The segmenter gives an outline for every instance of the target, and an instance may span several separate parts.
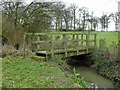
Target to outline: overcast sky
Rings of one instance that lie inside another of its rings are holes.
[[[110,13],[115,12],[118,10],[118,5],[117,1],[119,0],[62,0],[60,1],[66,2],[67,6],[68,5],[71,3],[75,3],[77,6],[82,7],[83,7],[83,6],[88,8],[90,10],[88,11],[93,11],[95,15],[100,16],[104,13],[102,12],[106,13]]]
[[[87,7],[90,12],[92,12],[93,11],[95,16],[101,17],[99,16],[103,15],[103,13],[107,14],[112,13],[114,13],[118,11],[118,1],[120,1],[120,0],[37,0],[40,1],[58,1],[65,2],[68,7],[69,5],[74,3],[75,4],[79,7],[77,8],[86,7]],[[111,30],[115,30],[114,22],[111,22],[109,27]],[[29,3],[33,0],[28,0],[27,4],[28,3]]]
[[[118,5],[117,1],[120,1],[120,0],[37,0],[40,1],[58,1],[65,2],[68,7],[69,5],[75,3],[79,8],[83,7],[87,7],[89,11],[93,11],[94,13],[94,15],[99,16],[100,16],[104,13],[107,13],[105,14],[115,12],[118,10]],[[27,0],[28,4],[29,3],[33,0]]]

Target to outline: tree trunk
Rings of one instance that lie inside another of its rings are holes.
[[[61,18],[61,32],[62,30],[62,16]]]
[[[65,21],[66,25],[66,31],[68,31],[68,21]]]
[[[75,13],[75,8],[74,10],[74,31],[76,29],[75,26],[75,18],[76,20]]]
[[[57,17],[56,18],[56,32],[58,30],[58,26]]]

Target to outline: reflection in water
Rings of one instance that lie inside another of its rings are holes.
[[[95,83],[95,87],[98,88],[114,88],[114,86],[111,80],[105,78],[97,74],[96,71],[95,71],[92,69],[88,67],[82,66],[78,66],[74,67],[76,68],[76,73],[81,76],[84,77],[85,80],[89,82],[91,82],[91,84]],[[97,89],[96,88],[96,90],[97,90]]]

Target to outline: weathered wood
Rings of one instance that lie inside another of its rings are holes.
[[[86,44],[89,49],[89,35],[90,34],[86,35]]]
[[[75,34],[73,34],[73,40],[75,40]]]
[[[90,48],[96,47],[96,34],[80,34],[80,33],[77,33],[77,34],[76,33],[36,33],[34,35],[36,35],[37,36],[37,41],[34,41],[34,43],[36,43],[37,44],[37,50],[40,50],[40,48],[42,48],[41,50],[42,52],[41,53],[43,53],[44,52],[46,54],[46,58],[47,58],[47,55],[52,55],[53,56],[54,54],[56,54],[56,53],[65,53],[65,57],[68,57],[70,52],[74,52],[75,54],[80,55],[82,53],[82,51],[84,51],[84,53],[86,52],[87,53],[88,53]],[[44,36],[44,35],[46,36],[47,35],[50,37],[50,40],[46,41],[43,40],[43,41],[40,41],[40,36]],[[59,35],[63,37],[63,39],[62,40],[56,39],[54,40],[54,37],[60,36]],[[90,40],[90,35],[94,35],[94,40]],[[72,40],[68,40],[68,38],[66,38],[70,35],[72,36]],[[90,42],[94,42],[94,46],[90,46],[90,44],[89,44]],[[29,33],[25,35],[33,35],[34,34]],[[83,43],[86,42],[86,45],[83,46]],[[73,43],[69,46],[69,49],[68,46],[70,43]],[[86,36],[86,39],[84,39],[84,35]],[[79,36],[81,37],[81,39],[79,39]],[[81,42],[81,45],[78,43]],[[45,47],[44,49],[43,47]],[[43,52],[42,50],[44,50]],[[44,52],[45,50],[46,52]],[[41,44],[39,45],[39,44]],[[82,45],[82,46],[81,45]]]
[[[94,34],[94,45],[96,49],[96,34]]]
[[[52,57],[54,55],[53,50],[53,33],[51,36],[51,49]]]
[[[90,34],[86,35],[86,41],[87,53],[90,51],[88,51],[89,49],[89,35]]]
[[[60,49],[62,50],[54,50],[53,53],[65,53],[66,52],[65,49]],[[43,51],[37,51],[37,53],[46,54],[51,55],[52,53],[51,52]],[[74,48],[70,48],[72,49],[67,49],[67,52],[76,52],[76,49]],[[82,51],[83,49],[85,52],[86,48],[80,48],[78,49]]]
[[[37,49],[38,51],[40,47],[40,43],[39,43],[37,45]],[[40,36],[37,36],[37,41],[39,42],[40,41]]]
[[[85,34],[75,33],[28,33],[25,35],[52,35],[50,34],[57,35],[87,35],[89,34]],[[91,33],[91,34],[88,35],[95,35]]]
[[[120,39],[118,42],[118,59],[120,63]]]
[[[67,53],[67,35],[65,35],[67,34],[63,35],[64,46],[65,52],[65,56],[67,57],[68,56]]]
[[[79,39],[77,34],[76,38],[77,40],[76,45],[77,43],[76,47],[77,55],[79,55]]]
[[[77,39],[79,40],[76,39],[74,40],[67,40],[67,42],[77,42],[77,41],[82,43],[87,41],[85,40],[81,40]],[[40,43],[50,43],[52,41],[36,41],[32,42],[37,44]],[[53,43],[63,43],[65,41],[61,40],[53,40]],[[89,40],[89,42],[95,42],[95,40]],[[95,43],[95,45],[96,45],[96,44]]]
[[[23,45],[23,58],[25,58],[25,54],[26,42],[26,34],[24,34],[24,38]]]
[[[81,36],[81,44],[83,47],[83,33]]]
[[[97,49],[96,40],[96,34],[94,34],[94,49],[95,53]]]

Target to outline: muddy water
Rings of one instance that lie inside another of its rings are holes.
[[[80,74],[81,77],[84,77],[84,81],[85,80],[91,83],[95,83],[96,84],[96,88],[115,88],[115,86],[114,86],[112,81],[103,77],[98,74],[97,73],[96,71],[88,67],[84,66],[75,66],[76,72],[76,74]]]

